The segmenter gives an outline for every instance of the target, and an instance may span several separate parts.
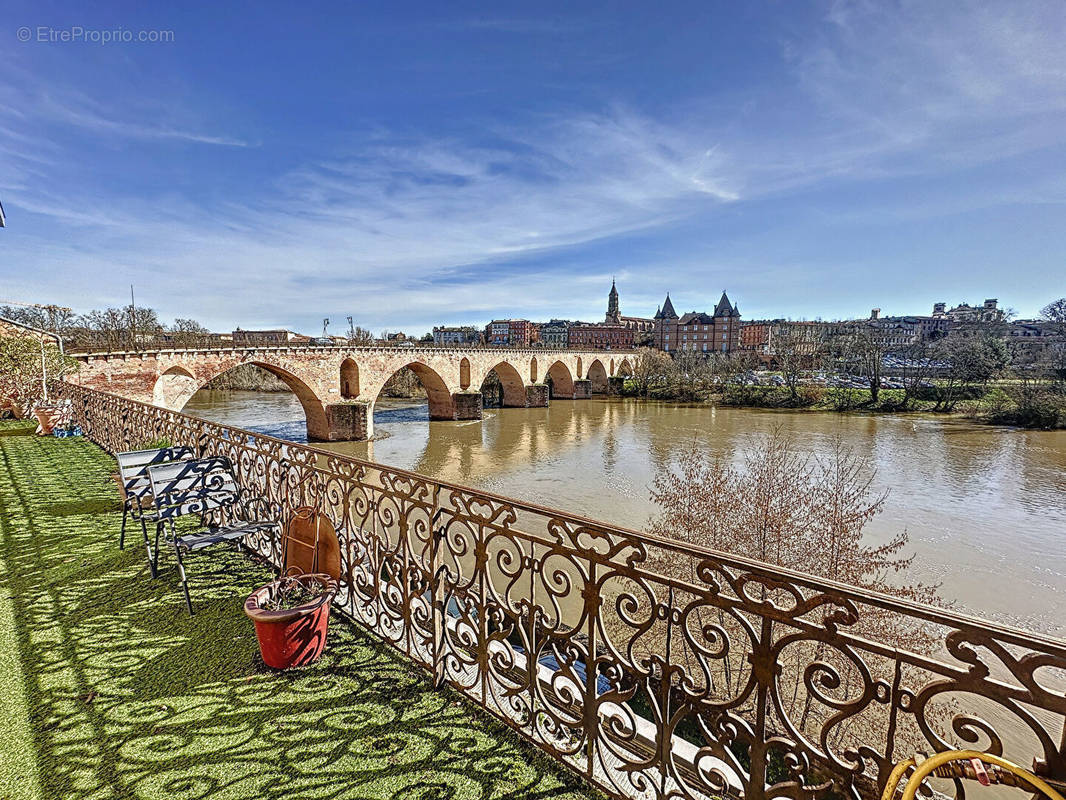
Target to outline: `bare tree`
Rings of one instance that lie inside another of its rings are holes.
[[[1040,313],[1042,319],[1053,322],[1066,324],[1066,296],[1053,301],[1043,308]]]
[[[650,495],[663,511],[650,527],[652,533],[841,581],[855,586],[929,604],[942,604],[935,586],[896,581],[911,566],[911,558],[901,555],[908,539],[904,531],[880,546],[864,542],[863,527],[882,510],[885,496],[873,489],[875,474],[868,462],[839,441],[823,459],[800,451],[790,437],[779,430],[752,440],[742,454],[743,468],[736,468],[728,456],[708,454],[694,445],[679,457],[676,472],[666,465],[657,475]],[[833,712],[809,692],[803,676],[812,663],[830,664],[842,680],[836,694],[838,701],[861,694],[865,682],[845,657],[826,642],[808,641],[778,656],[780,696],[784,711],[806,735],[816,737]],[[719,656],[708,658],[705,652],[675,644],[671,653],[692,675],[708,675],[709,690],[717,696],[732,696],[742,691],[750,677],[749,649],[742,622],[724,610],[708,608],[692,624],[696,629],[714,629],[732,641],[719,643]],[[902,615],[866,606],[851,631],[892,647],[931,652],[937,643],[930,631],[917,629]],[[879,708],[831,728],[829,741],[836,746],[862,744],[882,736],[887,722]],[[654,567],[663,574],[698,584],[707,578],[697,572],[698,557],[686,561],[674,555],[656,560]],[[872,659],[868,665],[875,680],[891,680],[892,662]],[[652,649],[663,645],[653,635],[642,644]]]
[[[868,325],[858,325],[851,332],[844,335],[850,340],[847,344],[848,362],[845,366],[850,373],[862,379],[867,383],[872,404],[878,403],[883,381],[885,356],[891,351],[882,338],[877,335],[877,329]]]
[[[900,378],[903,386],[904,394],[902,405],[905,410],[913,404],[936,371],[936,363],[930,356],[930,345],[926,340],[920,339],[899,351],[900,358]]]
[[[692,401],[702,399],[711,383],[710,363],[707,356],[696,351],[681,350],[674,355],[672,367],[668,374],[675,398],[684,401]]]
[[[178,318],[166,330],[172,343],[182,346],[206,345],[210,331],[194,319]]]
[[[67,338],[76,327],[77,316],[72,310],[54,305],[45,305],[41,306],[0,306],[0,316],[40,330],[44,330]]]
[[[935,410],[952,411],[967,388],[976,384],[987,386],[988,382],[1000,375],[1010,362],[1010,355],[1005,342],[1000,337],[986,333],[954,333],[937,342],[932,349],[932,353],[945,367]]]
[[[641,350],[633,362],[631,379],[635,384],[638,394],[646,399],[649,395],[652,387],[665,381],[667,376],[672,368],[672,363],[670,357],[662,351],[646,348]]]
[[[375,338],[371,331],[360,326],[353,326],[349,331],[348,341],[351,346],[369,346],[374,344]]]
[[[77,362],[61,353],[57,345],[51,340],[45,341],[33,335],[19,336],[0,336],[0,408],[11,409],[18,415],[27,414],[34,402],[44,398],[46,384],[49,393],[53,392],[56,384],[61,378],[77,369]]]
[[[790,399],[794,404],[799,399],[798,390],[799,382],[805,371],[812,369],[822,361],[824,354],[822,343],[814,339],[811,332],[806,329],[798,331],[790,327],[776,335],[772,338],[773,359],[782,376],[789,393]]]

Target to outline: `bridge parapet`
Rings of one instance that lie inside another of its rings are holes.
[[[497,353],[505,355],[542,355],[547,358],[550,354],[577,354],[616,357],[636,357],[641,352],[636,349],[617,349],[526,348],[425,346],[402,347],[396,346],[318,345],[271,345],[197,348],[159,348],[123,351],[68,351],[69,357],[84,361],[100,358],[123,358],[157,356],[168,354],[178,354],[182,355],[239,352],[247,353],[271,352],[326,353],[350,352],[395,354],[400,353]]]

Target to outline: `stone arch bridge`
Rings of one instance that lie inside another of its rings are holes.
[[[504,407],[546,407],[550,399],[585,400],[593,394],[610,392],[613,382],[631,373],[635,362],[633,351],[589,351],[486,348],[466,349],[457,348],[291,347],[270,347],[168,350],[138,352],[74,354],[81,367],[71,380],[81,385],[180,411],[196,391],[214,378],[238,366],[251,363],[275,375],[287,384],[300,401],[306,416],[308,439],[321,441],[362,440],[373,436],[373,408],[386,381],[405,366],[417,374],[428,394],[430,420],[480,420],[482,413],[481,385],[493,370],[500,379]]]

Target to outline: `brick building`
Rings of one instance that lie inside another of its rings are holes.
[[[568,331],[568,346],[572,348],[613,349],[628,349],[634,346],[636,330],[625,325],[595,324],[578,324],[570,327]]]
[[[528,347],[538,341],[538,335],[539,329],[537,325],[529,320],[521,319],[513,319],[509,321],[509,342],[512,347]]]
[[[695,352],[728,354],[740,350],[741,322],[739,308],[729,301],[724,291],[712,314],[692,311],[679,318],[668,295],[655,317],[654,347],[671,353],[683,350]]]
[[[486,328],[486,341],[489,345],[496,346],[528,347],[536,343],[539,338],[539,328],[535,323],[524,319],[510,319],[506,320],[493,320]]]

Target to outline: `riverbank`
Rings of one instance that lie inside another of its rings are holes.
[[[1066,395],[1059,388],[1044,384],[1037,389],[1008,384],[1004,386],[955,388],[949,394],[936,386],[923,388],[914,394],[900,389],[881,389],[875,401],[869,389],[828,387],[801,385],[794,392],[783,386],[730,385],[723,388],[682,391],[670,386],[650,387],[645,394],[635,382],[627,381],[621,395],[639,400],[694,403],[740,408],[875,414],[925,413],[947,418],[964,419],[991,425],[1003,425],[1040,430],[1066,429]]]
[[[0,739],[0,796],[6,800],[49,800],[57,797],[252,800],[282,792],[291,797],[343,796],[377,798],[445,796],[465,800],[489,797],[596,797],[590,790],[449,689],[435,691],[423,672],[355,627],[335,619],[323,661],[287,674],[263,667],[251,625],[240,609],[245,594],[271,577],[270,571],[226,547],[189,558],[198,614],[189,618],[184,609],[173,559],[166,559],[159,580],[149,580],[142,546],[117,549],[122,508],[112,476],[114,459],[83,438],[34,437],[32,423],[1,421],[0,426],[0,712],[9,733]]]

